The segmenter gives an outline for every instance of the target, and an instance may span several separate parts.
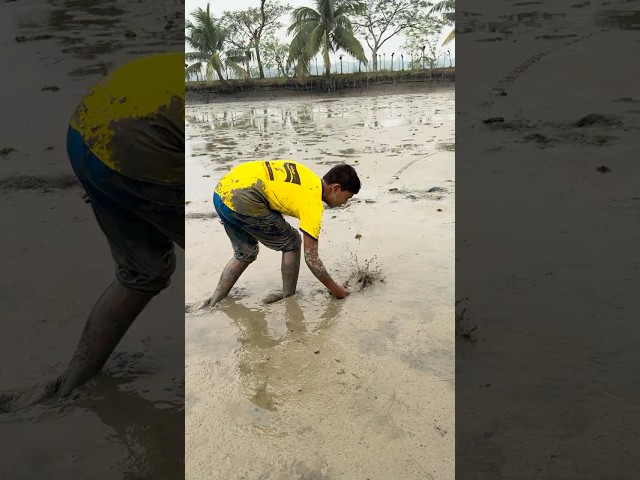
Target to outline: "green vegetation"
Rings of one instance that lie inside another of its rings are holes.
[[[185,78],[188,84],[205,81],[224,83],[252,80],[272,85],[302,83],[323,84],[341,82],[345,71],[357,83],[363,78],[370,79],[372,73],[394,80],[417,74],[430,77],[438,76],[436,67],[446,65],[447,54],[452,67],[451,56],[448,51],[440,51],[438,38],[445,26],[453,24],[454,0],[445,0],[434,3],[424,0],[313,0],[315,8],[305,7],[294,8],[277,0],[255,0],[256,7],[234,11],[224,11],[220,19],[213,16],[208,5],[193,12],[186,25],[186,41],[191,50],[186,53]],[[402,51],[379,55],[379,51],[388,40],[401,33],[405,40]],[[276,31],[285,27],[291,38],[290,44],[276,38]],[[453,40],[454,32],[447,36],[443,45]],[[288,26],[283,20],[288,13],[291,17]],[[332,63],[331,54],[335,54],[339,60]],[[369,47],[370,53],[365,52],[363,44]],[[326,79],[321,82],[316,78],[322,75]]]

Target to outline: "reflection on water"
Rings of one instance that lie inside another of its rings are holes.
[[[270,388],[269,381],[272,371],[270,363],[272,350],[283,343],[294,342],[305,343],[309,335],[322,330],[328,328],[338,315],[344,303],[336,300],[329,300],[318,321],[310,332],[307,327],[304,313],[294,297],[290,297],[278,303],[275,308],[284,307],[285,332],[280,333],[269,327],[266,308],[250,308],[229,298],[221,304],[220,310],[230,318],[238,329],[238,341],[241,347],[236,350],[237,362],[242,382],[249,392],[248,397],[249,401],[259,408],[270,411],[277,411],[282,399],[274,389]]]
[[[186,119],[188,124],[187,183],[187,195],[199,195],[204,201],[209,196],[203,183],[195,178],[218,171],[224,171],[246,160],[288,158],[308,164],[313,169],[314,165],[333,165],[347,161],[359,165],[383,155],[385,159],[400,163],[410,156],[427,156],[438,150],[452,151],[454,138],[443,138],[437,129],[454,121],[453,110],[443,108],[453,97],[453,90],[437,92],[438,102],[431,93],[422,94],[356,97],[347,97],[329,100],[318,97],[272,101],[236,102],[188,106]],[[442,144],[436,148],[436,137]],[[206,188],[213,187],[207,183]]]
[[[126,385],[136,381],[137,377],[114,377],[103,375],[99,379],[87,393],[74,404],[74,408],[85,408],[89,411],[98,415],[104,424],[112,428],[117,441],[125,446],[129,453],[126,463],[124,474],[134,474],[138,478],[178,478],[183,474],[184,466],[183,461],[177,461],[176,449],[182,448],[184,403],[155,402],[148,400]]]

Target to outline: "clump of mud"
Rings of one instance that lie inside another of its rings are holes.
[[[354,255],[353,262],[352,272],[346,283],[347,288],[360,292],[369,287],[381,282],[385,283],[385,277],[375,256],[362,262]]]

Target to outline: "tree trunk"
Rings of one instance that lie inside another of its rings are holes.
[[[374,72],[376,72],[378,69],[377,57],[378,57],[377,53],[378,49],[376,44],[372,49],[372,57],[373,63],[372,67]]]
[[[223,82],[224,82],[224,78],[221,71],[219,67],[215,66],[214,68],[218,76],[220,81]]]
[[[265,76],[263,66],[261,59],[259,47],[259,39],[255,38],[257,39],[254,39],[255,46],[256,58],[258,64],[259,70],[259,77],[263,79],[265,78]]]
[[[324,47],[323,56],[325,67],[325,74],[328,78],[330,75],[330,67],[329,46],[329,42],[327,33],[325,33],[324,40]]]

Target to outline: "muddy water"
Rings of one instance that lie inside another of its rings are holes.
[[[458,208],[467,213],[457,225],[457,261],[461,268],[456,287],[466,331],[473,330],[474,343],[460,341],[456,349],[458,443],[457,476],[476,480],[560,478],[636,478],[638,466],[640,376],[632,374],[639,362],[633,339],[639,338],[637,316],[638,250],[638,175],[640,92],[637,74],[620,75],[619,67],[640,56],[638,37],[640,2],[627,0],[559,2],[514,2],[502,0],[477,10],[456,12],[457,28],[468,55],[457,67],[459,78],[474,78],[474,87],[457,91],[457,128],[466,134],[458,138],[456,159],[459,184]],[[606,58],[607,67],[592,68],[589,58]],[[485,119],[503,117],[504,123],[484,124]]]
[[[152,10],[145,3],[116,0],[101,4],[85,0],[2,2],[0,18],[0,51],[8,68],[3,69],[2,111],[10,116],[0,133],[0,215],[13,220],[0,239],[3,266],[9,273],[0,277],[0,316],[3,325],[0,340],[0,411],[8,395],[23,395],[65,370],[92,304],[113,278],[113,264],[109,249],[88,205],[83,202],[66,155],[66,133],[69,117],[84,94],[110,70],[141,54],[183,48],[183,4],[173,0],[156,3]],[[183,332],[182,328],[183,278],[182,251],[177,252],[179,260],[172,287],[150,304],[108,362],[104,374],[81,391],[76,400],[0,414],[0,479],[29,478],[107,479],[116,478],[182,478],[183,412]]]
[[[298,478],[453,479],[454,442],[454,89],[425,89],[417,93],[373,96],[325,97],[240,101],[187,107],[187,198],[186,301],[189,305],[210,295],[232,250],[220,223],[214,218],[211,196],[218,179],[230,168],[247,159],[293,159],[304,163],[320,175],[339,162],[354,164],[363,182],[362,191],[344,208],[325,210],[319,246],[321,258],[336,280],[345,282],[352,271],[355,256],[361,262],[375,257],[387,280],[341,300],[331,299],[303,262],[297,296],[266,307],[259,301],[265,294],[280,289],[279,254],[262,247],[257,261],[248,268],[229,298],[215,310],[186,314],[186,479],[238,478],[265,479]]]

